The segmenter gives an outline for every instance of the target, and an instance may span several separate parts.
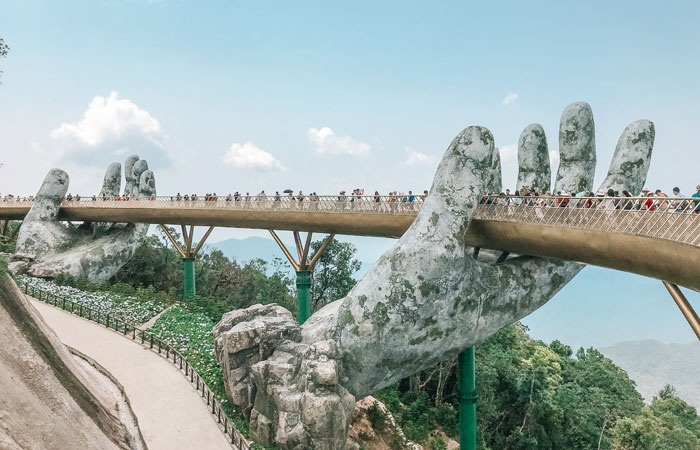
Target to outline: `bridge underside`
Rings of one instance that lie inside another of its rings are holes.
[[[695,290],[700,292],[700,248],[670,240],[612,231],[604,232],[573,227],[475,219],[471,222],[465,240],[470,246],[506,251],[511,253],[554,258],[579,262],[637,274],[666,281]],[[350,211],[346,212],[325,212],[306,209],[292,210],[252,210],[145,207],[147,206],[95,208],[83,207],[62,207],[59,213],[60,220],[100,222],[130,222],[179,225],[194,225],[259,229],[269,229],[397,238],[407,230],[415,218],[415,214],[376,214]],[[5,206],[0,213],[0,219],[22,220],[30,208],[26,207],[9,208]]]

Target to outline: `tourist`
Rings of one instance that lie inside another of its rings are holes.
[[[377,203],[381,202],[380,201],[380,196],[379,192],[375,190],[374,197],[374,201]]]
[[[665,200],[669,197],[659,189],[655,190],[655,195],[661,199],[657,201],[658,210],[662,211],[666,211],[668,208],[669,204],[668,200]]]
[[[691,196],[694,198],[698,198],[699,200],[693,200],[694,206],[694,211],[696,214],[700,214],[700,184],[696,186],[696,192]]]
[[[428,190],[424,190],[423,194],[420,197],[422,201],[425,201],[428,195]]]

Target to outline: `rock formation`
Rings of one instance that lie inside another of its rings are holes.
[[[16,273],[26,272],[35,276],[53,278],[65,272],[76,277],[85,277],[92,281],[102,281],[110,278],[130,259],[148,229],[148,224],[84,224],[77,228],[60,223],[57,218],[59,208],[68,190],[69,178],[67,173],[59,169],[52,169],[45,178],[32,207],[23,222],[18,235],[15,255],[9,267]],[[125,165],[126,188],[123,195],[137,194],[138,198],[147,198],[155,194],[155,179],[146,162],[130,155]],[[114,162],[106,170],[100,197],[114,198],[118,195],[121,184],[120,164]]]
[[[494,138],[486,128],[474,126],[460,132],[448,148],[439,165],[428,197],[411,227],[342,300],[331,303],[310,317],[300,328],[301,339],[287,316],[285,332],[265,335],[266,323],[280,323],[280,313],[276,309],[256,307],[231,314],[242,320],[222,321],[217,328],[217,358],[225,366],[225,377],[247,375],[245,393],[236,400],[250,410],[249,421],[252,434],[264,444],[278,443],[283,449],[314,448],[320,450],[343,449],[354,398],[360,398],[448,358],[496,333],[499,329],[526,316],[547,302],[583,268],[581,264],[546,258],[515,256],[500,264],[474,258],[472,249],[465,244],[465,233],[482,193],[500,179],[494,159]],[[595,166],[595,143],[592,111],[586,103],[574,103],[563,111],[560,129],[560,163],[555,190],[570,192],[591,190]],[[653,143],[653,125],[644,121],[645,139],[621,138],[609,174],[623,173],[631,178],[611,177],[634,194],[644,182]],[[231,346],[231,353],[223,343],[230,329],[246,334],[253,330],[257,340],[251,347]],[[529,163],[523,172],[541,184],[541,191],[549,190],[549,165]],[[521,145],[519,161],[539,161],[547,150],[543,137],[534,145]],[[243,378],[226,380],[228,385],[239,390]],[[608,180],[600,187],[607,189]]]
[[[0,337],[2,344],[0,350],[0,448],[10,450],[42,450],[46,449],[65,450],[106,450],[131,449],[129,442],[136,443],[140,437],[129,435],[127,430],[119,420],[114,410],[115,400],[90,385],[85,375],[56,336],[21,293],[8,275],[0,273]]]
[[[540,194],[544,195],[549,188],[551,181],[550,160],[546,137],[543,127],[539,124],[531,124],[521,133],[518,143],[518,161],[519,169],[516,190],[520,190],[527,185]]]

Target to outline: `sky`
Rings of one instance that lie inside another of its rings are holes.
[[[656,124],[656,142],[647,185],[668,192],[676,185],[689,195],[700,181],[698,168],[700,81],[700,2],[602,1],[467,2],[358,1],[348,2],[260,2],[159,0],[17,1],[0,0],[0,36],[12,49],[0,68],[0,194],[34,195],[50,167],[64,168],[71,178],[69,191],[84,195],[98,192],[106,165],[135,153],[146,159],[154,170],[159,194],[252,192],[292,189],[323,194],[360,187],[370,191],[420,191],[429,188],[437,164],[453,137],[466,126],[481,125],[491,129],[503,159],[504,187],[514,187],[517,174],[517,143],[520,132],[532,122],[544,125],[554,168],[558,158],[558,123],[562,110],[573,101],[587,101],[594,110],[598,156],[596,183],[602,182],[619,134],[629,122],[648,118]],[[232,237],[267,236],[263,231],[216,229],[211,241]],[[375,246],[383,249],[388,243],[377,239]]]

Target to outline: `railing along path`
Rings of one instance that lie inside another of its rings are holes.
[[[205,400],[210,412],[217,421],[227,440],[235,450],[251,450],[252,444],[235,428],[234,423],[220,406],[221,399],[217,397],[204,381],[197,371],[181,353],[149,331],[142,330],[108,313],[87,307],[65,297],[25,283],[20,283],[20,288],[24,293],[44,302],[105,326],[126,337],[130,336],[132,340],[157,353],[176,366],[193,385],[201,396]]]

